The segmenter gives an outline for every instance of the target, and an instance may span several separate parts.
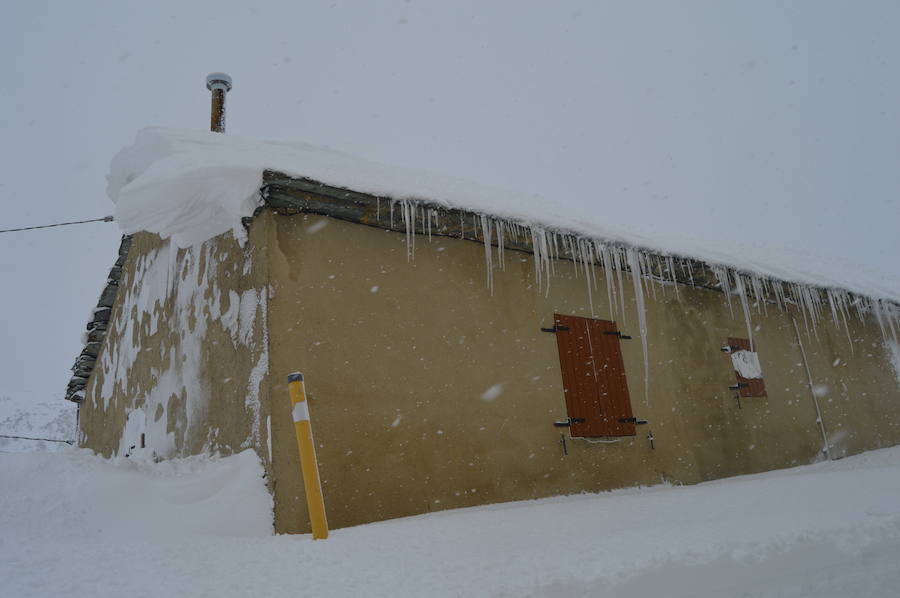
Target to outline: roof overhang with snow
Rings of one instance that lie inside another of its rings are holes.
[[[653,279],[723,292],[729,300],[736,294],[749,324],[749,301],[797,307],[813,325],[828,312],[839,328],[853,310],[862,318],[872,313],[885,336],[897,338],[900,327],[900,280],[887,283],[851,268],[823,270],[820,261],[808,261],[801,255],[778,253],[776,259],[766,259],[766,250],[718,248],[683,252],[678,247],[660,248],[654,242],[615,228],[596,214],[583,213],[560,216],[560,205],[536,196],[489,188],[438,175],[380,165],[322,148],[306,145],[253,141],[207,132],[147,128],[138,133],[135,144],[121,151],[112,161],[107,193],[116,205],[115,218],[126,235],[140,231],[156,233],[182,247],[194,246],[231,229],[239,240],[246,240],[246,227],[261,208],[284,213],[314,213],[406,234],[411,257],[417,235],[446,236],[485,244],[489,285],[492,248],[533,253],[537,283],[550,278],[550,260],[567,259],[584,268],[589,281],[595,265],[607,272],[631,272],[637,279]],[[80,401],[105,332],[120,273],[128,245],[127,237],[89,329],[88,344],[75,364],[66,399]],[[641,296],[640,284],[635,284],[636,295]]]
[[[295,194],[305,182],[320,188],[319,200],[344,200],[346,207],[333,202],[329,214],[335,217],[372,197],[386,208],[416,205],[448,212],[466,212],[537,231],[547,231],[612,246],[636,248],[657,255],[689,259],[766,280],[776,280],[822,288],[840,289],[874,299],[900,302],[900,280],[886,279],[882,273],[867,268],[865,264],[846,264],[796,251],[776,250],[764,241],[755,242],[752,238],[724,245],[714,239],[711,232],[685,218],[678,237],[647,238],[631,231],[621,216],[633,208],[632,204],[611,199],[568,206],[565,197],[550,198],[487,187],[449,177],[405,168],[385,166],[317,146],[248,140],[209,132],[150,128],[139,131],[135,143],[121,151],[112,161],[107,193],[116,205],[116,219],[126,234],[142,230],[157,233],[185,248],[232,229],[240,239],[245,232],[241,222],[261,205],[259,190],[290,180],[296,181],[280,187]],[[722,229],[732,226],[731,217],[726,214]],[[360,214],[356,221],[366,223],[368,215]],[[263,172],[271,170],[270,181],[264,181]],[[286,174],[274,178],[274,171]]]
[[[451,208],[425,200],[399,200],[326,184],[306,177],[296,177],[273,170],[264,170],[261,193],[264,204],[259,209],[271,208],[282,214],[311,213],[411,235],[441,236],[483,243],[509,250],[536,254],[538,259],[565,259],[581,264],[601,265],[614,269],[620,263],[623,270],[630,270],[625,260],[616,260],[616,253],[627,248],[622,244],[607,244],[585,238],[572,231],[546,229],[541,226],[522,223],[468,210]],[[667,282],[674,282],[719,291],[724,289],[715,269],[698,260],[641,251],[645,268],[643,275]],[[253,218],[247,218],[244,225],[248,225]]]

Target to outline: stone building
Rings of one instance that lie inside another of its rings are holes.
[[[489,209],[463,209],[429,198],[410,199],[304,176],[302,163],[291,175],[269,169],[254,183],[259,191],[239,225],[202,239],[192,236],[190,220],[209,222],[213,217],[191,204],[207,175],[212,185],[231,174],[192,168],[190,194],[183,184],[145,185],[142,209],[119,206],[120,214],[135,214],[95,314],[67,396],[80,404],[80,445],[108,455],[163,459],[196,454],[255,450],[265,466],[279,532],[309,531],[286,382],[287,373],[300,370],[305,376],[328,516],[333,528],[445,509],[665,482],[682,484],[809,463],[900,443],[898,309],[892,302],[839,289],[803,285],[617,243],[533,221],[509,220]],[[173,205],[147,217],[153,193],[195,208],[154,227]],[[203,192],[201,196],[226,213],[221,197]]]

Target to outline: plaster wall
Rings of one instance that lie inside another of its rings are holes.
[[[740,406],[728,387],[736,383],[730,360],[720,349],[728,337],[748,337],[743,314],[735,298],[733,315],[722,293],[680,286],[678,298],[670,284],[648,287],[649,394],[644,393],[644,368],[631,280],[625,276],[625,313],[611,313],[602,270],[589,302],[585,278],[570,262],[557,262],[548,293],[536,287],[532,255],[507,251],[503,270],[494,258],[493,291],[487,286],[483,245],[454,239],[417,237],[414,259],[408,261],[405,235],[310,214],[285,216],[265,212],[253,225],[264,232],[271,288],[268,322],[271,351],[267,394],[271,397],[276,531],[306,532],[308,521],[287,394],[286,374],[298,370],[305,374],[329,522],[332,528],[458,507],[665,482],[682,484],[809,463],[823,458],[823,443],[792,318],[797,318],[834,458],[900,442],[900,392],[889,368],[880,331],[874,323],[849,322],[850,336],[827,320],[808,333],[800,315],[769,306],[768,316],[753,310],[753,332],[769,397],[743,399]],[[637,427],[637,435],[608,443],[574,439],[552,422],[567,418],[555,335],[539,330],[553,325],[553,312],[614,320],[632,339],[621,343],[634,414],[650,423]],[[655,449],[646,438],[652,430]]]

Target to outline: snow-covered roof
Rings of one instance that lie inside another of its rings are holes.
[[[238,237],[244,234],[241,218],[250,216],[259,205],[263,170],[270,169],[340,187],[397,200],[422,200],[434,205],[470,211],[516,222],[670,255],[691,258],[756,275],[822,287],[845,289],[868,297],[900,301],[900,282],[862,264],[845,263],[799,251],[775,248],[764,240],[754,241],[754,234],[724,245],[708,226],[692,225],[689,209],[682,221],[670,224],[681,234],[659,239],[634,234],[626,225],[630,211],[639,209],[633,203],[598,197],[596,203],[568,202],[566,197],[548,197],[481,186],[447,176],[409,169],[382,165],[317,146],[250,140],[210,132],[151,128],[140,130],[134,143],[113,158],[107,192],[116,205],[116,219],[125,233],[153,231],[185,248],[232,229]],[[722,210],[722,231],[733,226],[736,215]]]

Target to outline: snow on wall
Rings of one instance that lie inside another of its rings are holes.
[[[94,394],[95,404],[105,412],[113,408],[126,410],[127,416],[118,445],[117,455],[157,457],[166,458],[183,454],[191,438],[206,437],[207,450],[216,450],[216,437],[209,435],[210,374],[206,370],[210,352],[208,333],[213,322],[229,336],[235,351],[257,356],[244,402],[251,417],[243,447],[260,448],[260,410],[259,389],[268,370],[268,349],[266,339],[260,347],[254,344],[254,334],[265,320],[267,291],[253,288],[241,290],[223,289],[216,265],[223,259],[214,240],[180,250],[168,241],[136,257],[113,322],[110,336],[98,363],[103,380]],[[144,354],[153,351],[144,362],[138,363]],[[147,449],[140,450],[143,435]],[[158,343],[147,342],[152,337],[158,338]]]
[[[731,358],[734,368],[743,378],[750,379],[758,379],[762,378],[762,372],[759,360],[758,353],[754,351],[739,350],[731,353]]]
[[[888,340],[886,344],[891,365],[898,384],[898,388],[900,388],[900,342],[893,340]]]

